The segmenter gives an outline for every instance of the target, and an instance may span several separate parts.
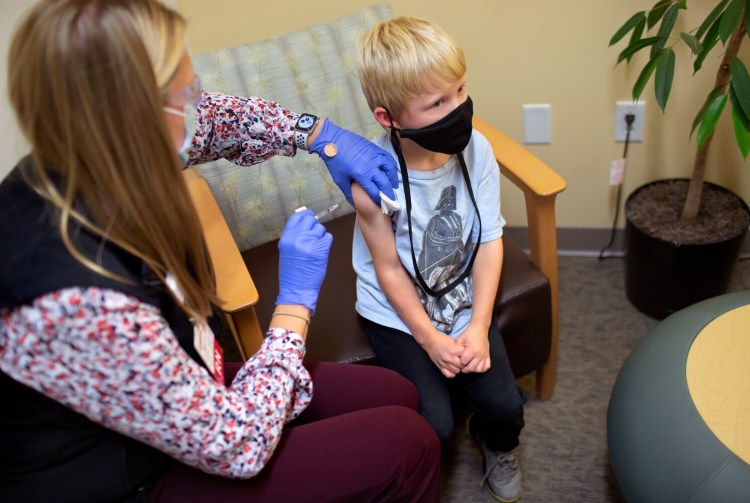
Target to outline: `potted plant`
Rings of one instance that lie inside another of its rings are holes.
[[[750,9],[748,0],[719,0],[699,26],[689,31],[676,33],[675,25],[680,12],[687,9],[687,0],[660,0],[650,10],[637,12],[620,27],[610,40],[610,47],[630,35],[626,46],[619,54],[617,63],[628,62],[638,51],[649,51],[649,56],[632,89],[633,98],[636,102],[653,76],[657,104],[665,111],[675,75],[675,44],[687,44],[694,59],[694,72],[700,71],[709,53],[723,51],[715,82],[695,118],[690,135],[696,134],[697,149],[691,177],[687,179],[660,180],[640,187],[629,196],[625,208],[626,221],[625,240],[626,245],[625,280],[628,298],[640,310],[654,317],[661,318],[692,303],[726,292],[733,269],[750,222],[748,207],[735,193],[704,181],[707,157],[718,119],[725,110],[730,110],[737,145],[745,160],[750,152],[750,74],[738,54],[741,44],[749,35]]]

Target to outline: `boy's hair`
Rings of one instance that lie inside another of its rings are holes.
[[[454,39],[438,26],[426,20],[410,17],[399,17],[390,20],[379,22],[360,38],[358,45],[357,68],[361,86],[371,111],[380,106],[385,107],[394,118],[398,118],[410,99],[427,91],[431,86],[448,84],[461,78],[466,72],[466,64],[463,51]]]

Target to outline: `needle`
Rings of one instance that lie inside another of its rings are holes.
[[[319,220],[319,219],[336,210],[339,206],[338,202],[337,204],[332,205],[320,212],[315,215],[315,218]]]

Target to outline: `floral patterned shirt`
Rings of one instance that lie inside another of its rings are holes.
[[[198,106],[196,122],[196,131],[190,152],[190,164],[198,164],[224,158],[236,164],[244,166],[255,164],[266,160],[274,155],[293,156],[296,150],[293,142],[294,127],[299,115],[286,110],[277,103],[254,97],[245,98],[217,93],[203,92]]]
[[[305,348],[301,335],[282,329],[270,329],[261,348],[240,370],[229,387],[218,384],[208,371],[193,360],[180,346],[157,308],[120,292],[95,288],[68,288],[38,297],[31,304],[0,312],[0,370],[15,380],[61,403],[105,427],[148,444],[187,464],[210,473],[239,478],[247,478],[257,474],[270,458],[280,438],[284,424],[303,411],[312,398],[312,381],[302,364]]]
[[[312,379],[301,363],[306,349],[301,335],[283,329],[270,329],[260,350],[244,364],[229,387],[222,386],[183,350],[157,308],[118,291],[94,288],[68,288],[42,295],[29,304],[0,311],[0,370],[15,380],[63,404],[103,426],[157,448],[184,463],[212,474],[238,478],[254,477],[267,463],[280,439],[283,426],[306,408],[312,397]],[[224,158],[241,165],[254,165],[274,155],[294,156],[293,127],[298,117],[275,103],[256,98],[245,98],[203,92],[197,115],[197,128],[190,157],[193,164]]]

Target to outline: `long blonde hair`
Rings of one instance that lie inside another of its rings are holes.
[[[70,235],[71,226],[80,225],[142,259],[162,279],[171,272],[185,297],[182,307],[191,316],[204,317],[211,313],[211,303],[217,303],[213,275],[196,213],[182,175],[180,163],[163,114],[161,97],[178,67],[185,50],[185,21],[179,14],[153,0],[44,0],[31,9],[14,34],[8,60],[9,94],[19,125],[32,146],[34,189],[58,208],[60,233],[67,249],[81,263],[102,275],[127,282],[75,248]]]
[[[371,110],[383,106],[397,119],[412,98],[423,93],[432,85],[444,85],[460,79],[466,72],[466,65],[464,52],[455,40],[440,27],[428,21],[412,17],[399,17],[377,23],[358,40],[357,70],[362,89]]]

